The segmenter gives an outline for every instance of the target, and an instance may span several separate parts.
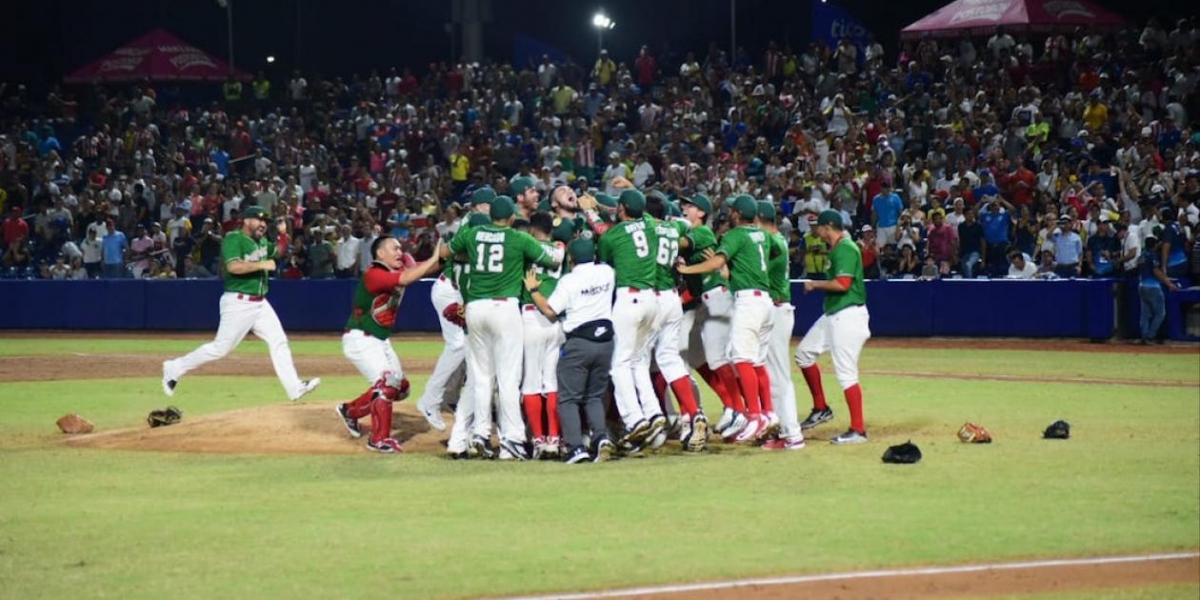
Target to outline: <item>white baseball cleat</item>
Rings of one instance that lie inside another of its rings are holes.
[[[418,405],[418,410],[430,426],[432,428],[440,432],[444,431],[448,428],[442,417],[439,407],[430,408]]]
[[[304,381],[303,380],[298,395],[290,400],[294,402],[299,400],[304,396],[315,390],[321,383],[321,379],[319,377]]]
[[[725,429],[729,427],[733,422],[737,414],[732,408],[724,408],[721,417],[715,425],[711,428],[714,433],[723,434]]]
[[[739,443],[753,441],[757,439],[767,423],[765,416],[761,414],[749,415],[747,424],[742,430],[733,440]]]
[[[164,361],[162,367],[163,374],[162,377],[162,388],[165,394],[169,397],[174,396],[174,391],[177,384],[177,380],[169,376],[168,372],[167,361]]]
[[[721,434],[727,443],[734,442],[740,433],[752,424],[744,414],[735,412],[735,415],[730,425],[722,430]]]

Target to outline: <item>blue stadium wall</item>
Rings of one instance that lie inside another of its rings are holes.
[[[1118,335],[1118,330],[1136,331],[1136,303],[1122,317],[1127,326],[1119,329],[1117,303],[1123,286],[1115,280],[1036,281],[894,280],[867,282],[872,334],[876,336],[907,336],[1063,337],[1102,340]],[[111,330],[170,330],[215,331],[218,321],[217,301],[222,285],[216,280],[151,281],[137,280],[37,281],[0,281],[0,329]],[[346,280],[299,281],[273,280],[268,297],[288,331],[340,331],[344,325],[355,281]],[[438,332],[439,322],[429,299],[430,279],[413,284],[404,297],[396,330],[403,332]],[[821,313],[821,294],[803,295],[800,282],[793,282],[793,302],[797,306],[795,334],[800,336]],[[1198,290],[1169,294],[1168,332],[1173,339],[1188,339],[1182,322],[1187,305],[1200,301]]]

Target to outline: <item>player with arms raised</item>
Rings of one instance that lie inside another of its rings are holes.
[[[357,284],[352,303],[353,308],[341,341],[344,355],[372,385],[369,389],[352,402],[338,405],[336,410],[352,437],[360,437],[357,419],[370,415],[372,424],[371,435],[366,445],[369,450],[387,453],[403,452],[403,447],[391,436],[392,402],[405,399],[409,391],[409,382],[403,375],[401,364],[389,341],[405,287],[436,269],[439,261],[439,251],[427,260],[411,268],[404,269],[404,253],[397,239],[387,234],[372,242],[371,253],[374,260]],[[438,251],[443,245],[439,239]]]

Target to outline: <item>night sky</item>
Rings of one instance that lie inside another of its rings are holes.
[[[449,59],[451,44],[444,27],[450,19],[450,0],[234,0],[236,66],[253,72],[262,68],[281,78],[297,66],[309,73],[344,74],[411,64],[419,74],[429,61]],[[226,12],[213,0],[8,0],[0,31],[11,50],[0,57],[0,77],[40,85],[60,81],[62,76],[155,27],[165,28],[221,58],[227,58]],[[617,22],[616,29],[606,34],[605,44],[618,60],[631,59],[644,42],[656,48],[668,40],[674,49],[703,49],[711,41],[729,47],[729,0],[493,0],[492,21],[484,26],[485,54],[503,60],[511,59],[514,35],[523,34],[557,47],[589,66],[596,56],[596,33],[590,24],[592,14],[600,7]],[[738,0],[738,42],[757,57],[769,39],[799,45],[809,40],[809,0]],[[907,2],[882,2],[878,0],[836,0],[838,4],[856,16],[875,32],[889,51],[894,47],[899,29],[944,4],[946,0],[911,0]],[[1187,2],[1160,0],[1100,0],[1104,6],[1137,21],[1153,14],[1172,18],[1188,13]],[[266,56],[276,55],[278,61],[268,69]]]

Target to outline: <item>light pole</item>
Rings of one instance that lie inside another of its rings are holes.
[[[232,0],[216,0],[219,7],[226,9],[227,15],[228,60],[231,75],[235,71],[234,50],[233,23]]]
[[[592,25],[597,29],[598,41],[598,51],[602,51],[603,49],[602,37],[605,30],[612,30],[615,26],[615,22],[602,12],[598,12],[593,16]]]

